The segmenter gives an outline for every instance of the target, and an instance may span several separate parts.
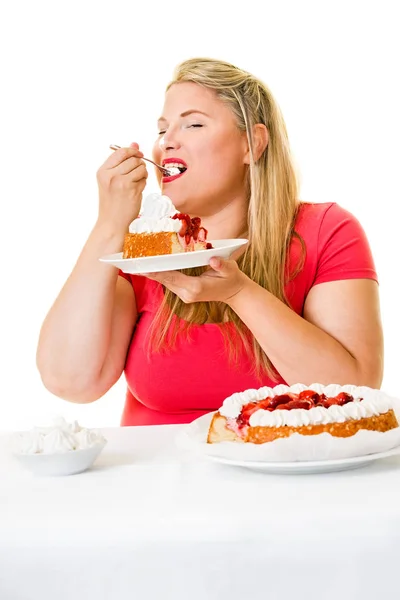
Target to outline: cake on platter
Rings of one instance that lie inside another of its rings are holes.
[[[139,216],[129,225],[129,232],[125,236],[123,248],[123,259],[172,254],[201,250],[212,249],[212,244],[207,241],[207,230],[201,226],[201,217],[193,217],[177,211],[167,196],[155,193],[144,198]]]
[[[208,431],[207,442],[212,444],[226,441],[244,443],[262,444],[281,438],[286,438],[296,433],[306,436],[315,435],[326,432],[334,436],[343,438],[352,436],[362,429],[382,432],[386,432],[399,426],[390,398],[380,391],[367,387],[330,385],[312,384],[308,386],[296,384],[292,386],[279,385],[274,388],[263,387],[257,390],[248,390],[236,393],[225,399],[220,409],[213,415]]]

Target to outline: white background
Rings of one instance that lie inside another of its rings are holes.
[[[36,344],[42,320],[70,271],[96,217],[97,203],[96,170],[107,157],[109,143],[126,144],[136,140],[148,157],[157,132],[156,121],[162,106],[164,89],[176,64],[189,57],[204,56],[227,60],[256,74],[268,84],[283,110],[302,184],[301,199],[317,202],[336,201],[356,215],[367,232],[379,274],[386,349],[385,390],[397,396],[399,322],[397,290],[399,238],[396,216],[400,199],[398,139],[400,98],[398,88],[400,47],[395,9],[399,7],[398,1],[323,1],[227,2],[211,1],[183,2],[117,1],[19,2],[15,0],[0,10],[1,89],[0,201],[2,289],[0,318],[1,360],[0,429],[15,429],[37,424],[57,413],[91,426],[118,426],[124,400],[125,387],[123,377],[107,395],[92,405],[80,406],[57,399],[44,389],[35,365]],[[150,177],[147,192],[156,191],[155,176]]]

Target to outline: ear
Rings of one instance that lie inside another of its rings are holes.
[[[269,139],[269,135],[268,130],[266,126],[262,124],[256,124],[253,128],[253,158],[256,163],[265,150],[268,144]],[[245,164],[250,164],[250,149],[248,149],[244,159]]]

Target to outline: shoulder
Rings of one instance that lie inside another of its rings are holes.
[[[306,246],[319,254],[331,244],[335,245],[357,240],[363,241],[364,245],[368,245],[366,234],[358,218],[349,211],[336,203],[331,202],[329,203],[303,203],[300,205],[295,225],[296,232],[304,239]]]
[[[300,234],[303,232],[305,233],[312,228],[315,235],[315,227],[326,229],[328,228],[351,223],[359,225],[358,219],[350,212],[335,202],[321,203],[314,203],[302,202],[299,207],[298,213],[295,226],[296,231]]]
[[[304,203],[300,206],[295,229],[305,242],[307,253],[312,260],[315,271],[315,278],[314,283],[338,279],[363,278],[377,279],[373,258],[366,234],[358,219],[349,211],[338,204],[333,202],[317,204]]]

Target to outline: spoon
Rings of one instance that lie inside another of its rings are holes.
[[[142,159],[151,163],[157,167],[165,176],[171,176],[172,174],[170,170],[156,163],[150,159],[143,157],[142,158]],[[116,145],[110,145],[110,149],[115,150],[117,150],[121,148],[120,146]]]

